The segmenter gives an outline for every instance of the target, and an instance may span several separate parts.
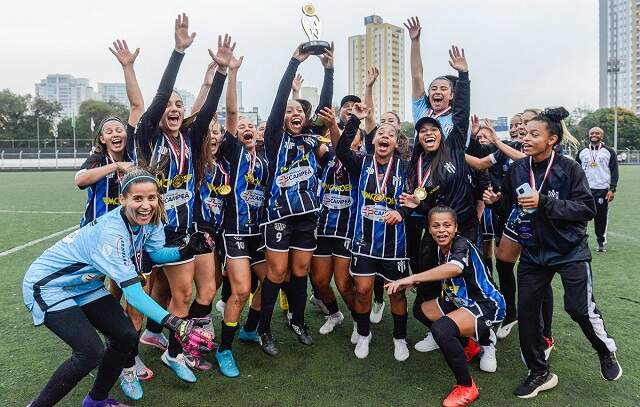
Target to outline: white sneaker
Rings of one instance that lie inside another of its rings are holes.
[[[364,359],[368,356],[369,352],[369,345],[373,336],[370,332],[367,337],[359,335],[358,338],[357,343],[355,347],[354,353],[358,359]]]
[[[350,340],[351,344],[356,345],[358,341],[359,335],[357,329],[357,322],[354,321],[353,324],[353,328]]]
[[[309,298],[309,302],[318,307],[321,312],[325,315],[330,315],[330,312],[326,306],[321,299],[317,298],[312,294]]]
[[[341,325],[344,320],[344,316],[339,310],[337,313],[330,315],[326,317],[326,321],[319,329],[319,334],[325,335],[331,333],[337,325]]]
[[[480,368],[482,371],[491,373],[496,372],[497,368],[496,349],[492,344],[488,346],[481,346],[482,350],[482,354],[480,360]]]
[[[496,335],[498,339],[505,339],[510,333],[512,329],[518,321],[516,320],[514,321],[509,323],[505,325],[501,325],[497,330]]]
[[[374,301],[373,303],[373,307],[370,313],[370,322],[375,324],[380,323],[382,318],[385,307],[385,302],[379,303],[378,303]]]
[[[428,352],[439,349],[439,345],[438,345],[433,337],[432,333],[429,331],[423,340],[420,341],[415,344],[414,347],[417,351],[422,352]]]
[[[409,350],[407,346],[407,343],[405,339],[395,339],[394,337],[393,341],[394,345],[394,356],[396,360],[401,362],[407,360],[409,357]]]
[[[226,303],[221,300],[218,300],[215,306],[217,311],[223,316],[224,316],[224,312],[226,304]]]

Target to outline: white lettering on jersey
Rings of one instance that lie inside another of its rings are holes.
[[[337,194],[325,194],[323,197],[322,205],[330,209],[344,209],[349,207],[353,204],[353,200],[350,196],[346,196]]]
[[[189,202],[192,196],[192,192],[185,189],[177,189],[175,190],[171,190],[162,195],[163,200],[167,209],[172,208],[176,208]]]
[[[287,172],[278,176],[276,180],[276,184],[281,188],[290,187],[299,183],[307,180],[313,176],[314,174],[313,170],[307,166],[302,166],[294,168]]]

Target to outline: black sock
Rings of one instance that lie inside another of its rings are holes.
[[[325,303],[325,305],[329,311],[329,314],[332,315],[338,312],[339,312],[338,303],[337,305],[337,300],[335,300],[329,303]]]
[[[223,276],[223,278],[221,290],[221,300],[226,304],[231,295],[231,285],[229,280],[227,276]]]
[[[194,299],[189,309],[188,318],[204,318],[209,317],[212,310],[212,304],[203,305],[199,303]]]
[[[374,286],[374,301],[379,304],[384,302],[384,281],[382,277],[378,276],[375,277]]]
[[[261,309],[258,328],[258,333],[261,334],[271,331],[271,321],[274,308],[281,286],[281,284],[274,283],[266,277],[264,278],[261,294]]]
[[[364,336],[368,336],[370,332],[370,320],[369,318],[370,312],[366,313],[356,313],[357,315],[357,330],[359,335]]]
[[[221,341],[217,352],[222,352],[226,350],[231,350],[235,334],[238,329],[238,322],[230,323],[225,323],[223,320],[221,323]]]
[[[394,339],[406,339],[407,333],[407,313],[399,315],[392,313],[394,325],[393,330],[393,335]]]
[[[544,294],[542,305],[541,313],[543,325],[543,335],[548,338],[552,338],[552,333],[553,307],[553,291],[551,285],[549,284]]]
[[[292,275],[289,284],[291,297],[289,297],[290,310],[292,313],[292,323],[301,326],[304,324],[304,316],[307,299],[307,277],[298,277]]]
[[[489,271],[489,275],[492,276],[493,276],[493,257],[491,256],[485,256],[484,258],[484,262]]]
[[[353,309],[349,309],[353,322],[358,322],[358,314]]]
[[[506,312],[505,318],[503,323],[509,323],[517,319],[516,296],[516,281],[514,273],[514,269],[515,263],[502,261],[496,258],[496,270],[499,278],[500,290],[505,300]]]
[[[258,276],[254,273],[252,271],[251,276],[251,293],[254,294],[257,289],[259,285],[259,281]]]
[[[164,327],[160,324],[150,318],[147,318],[146,329],[150,332],[158,334],[162,333]]]
[[[141,334],[141,330],[137,330],[138,342],[133,352],[130,353],[126,363],[124,367],[126,368],[130,368],[134,366],[135,364],[135,357],[139,355],[139,345],[140,347],[139,339]]]
[[[433,323],[431,331],[432,331],[434,339],[439,346],[444,357],[448,365],[453,372],[456,378],[457,384],[465,386],[472,386],[472,380],[468,370],[467,363],[463,348],[460,341],[456,340],[460,335],[459,330],[455,322],[448,317],[444,316]]]
[[[414,316],[419,322],[423,324],[427,327],[430,328],[432,324],[432,322],[424,313],[421,308],[422,302],[415,301],[413,305],[412,310]]]
[[[249,309],[247,319],[244,325],[244,330],[248,332],[252,332],[256,330],[257,328],[260,317],[260,311],[258,311],[251,307],[249,307]]]
[[[287,297],[288,301],[290,299],[291,295],[290,296],[291,292],[290,283],[289,281],[283,281],[281,284],[281,288]]]

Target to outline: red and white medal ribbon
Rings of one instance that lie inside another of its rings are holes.
[[[134,254],[134,266],[138,274],[142,276],[143,275],[142,268],[142,254],[144,246],[145,235],[144,234],[144,227],[140,226],[139,233],[142,233],[142,240],[139,252],[136,247],[136,243],[134,237],[134,233],[129,223],[127,223],[129,234],[130,240]]]
[[[544,175],[544,177],[541,183],[539,188],[536,188],[535,178],[534,176],[532,164],[532,157],[530,157],[530,185],[533,190],[537,192],[539,192],[542,188],[549,174],[555,158],[555,152],[556,151],[552,150],[552,153]]]
[[[451,106],[448,106],[448,107],[439,113],[437,114],[430,108],[428,109],[425,115],[427,117],[434,118],[436,119],[444,115],[448,114],[451,109]]]
[[[386,189],[387,181],[389,176],[393,161],[393,155],[391,157],[386,170],[381,185],[378,181],[378,165],[374,156],[373,158],[374,170],[375,174],[376,188],[376,193],[384,195],[386,194]]]
[[[432,167],[432,164],[430,163],[427,169],[426,174],[423,179],[422,176],[422,153],[419,157],[418,162],[418,187],[420,187],[424,188],[425,185],[430,175]]]
[[[184,136],[179,132],[180,142],[180,151],[179,156],[170,139],[165,135],[166,140],[170,150],[175,158],[175,162],[178,164],[178,168],[177,175],[183,175],[184,168],[185,164],[186,150]]]
[[[220,162],[216,160],[214,163],[218,169],[224,176],[225,182],[224,180],[224,185],[228,186],[230,182],[230,176],[228,172],[226,172],[223,166]]]
[[[596,164],[597,164],[597,160],[600,148],[601,148],[602,144],[601,143],[596,147],[595,145],[592,149],[592,146],[589,146],[589,151],[591,158],[591,165]]]

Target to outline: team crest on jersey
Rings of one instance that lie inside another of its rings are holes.
[[[393,178],[393,184],[396,188],[400,186],[401,184],[401,178],[397,176],[394,175]]]
[[[455,174],[456,170],[456,169],[452,162],[448,162],[444,164],[444,166],[445,170],[452,174]]]
[[[374,173],[374,167],[373,169],[370,165],[366,170],[367,174],[371,175],[372,174]]]
[[[291,149],[292,148],[295,146],[295,143],[291,141],[286,141],[284,145],[287,150]]]
[[[547,195],[552,198],[557,199],[559,198],[559,192],[553,189],[549,191],[548,191]]]
[[[282,223],[275,223],[274,225],[274,229],[279,232],[281,232],[285,230],[286,228],[286,224]]]
[[[443,126],[442,125],[443,131],[443,132],[445,135],[449,135],[453,129],[453,123],[448,123]]]
[[[168,154],[168,150],[169,151],[167,147],[162,145],[159,145],[157,149],[157,150],[160,155],[164,155]]]
[[[399,261],[397,264],[398,273],[399,272],[403,275],[406,269],[406,262],[404,261]]]

